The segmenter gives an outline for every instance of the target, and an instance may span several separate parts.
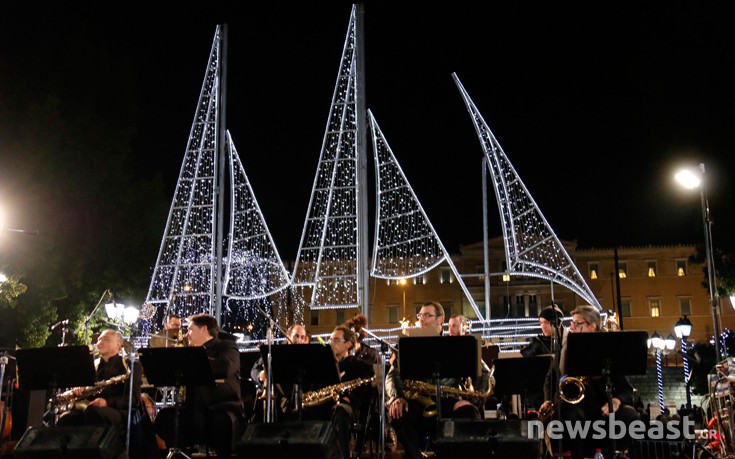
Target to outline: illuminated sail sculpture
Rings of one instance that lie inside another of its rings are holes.
[[[600,304],[582,277],[570,256],[553,231],[505,154],[502,148],[456,75],[452,74],[454,80],[463,97],[471,117],[487,160],[499,208],[506,255],[506,260],[509,273],[545,279],[566,287],[578,295],[591,305],[601,309]]]
[[[377,188],[377,216],[371,273],[373,277],[389,279],[412,278],[423,274],[444,262],[448,264],[478,318],[482,320],[482,315],[445,247],[440,240],[389,146],[372,113],[367,111],[372,134],[375,157]]]
[[[357,205],[359,197],[356,109],[356,47],[355,10],[353,6],[342,54],[340,66],[306,218],[292,276],[296,301],[300,300],[314,310],[332,308],[358,307],[358,280],[359,252],[357,244],[359,231]],[[295,312],[302,315],[302,310]]]
[[[216,279],[216,201],[215,188],[218,173],[217,154],[217,142],[218,130],[221,29],[217,26],[197,107],[162,241],[145,303],[156,307],[157,321],[169,310],[183,316],[201,312],[212,314],[215,301],[214,283]]]
[[[230,134],[228,130],[226,137],[230,170],[231,210],[229,237],[224,280],[224,293],[227,297],[227,306],[225,314],[236,319],[229,322],[244,322],[250,323],[262,321],[253,307],[260,307],[265,311],[271,310],[269,297],[286,289],[290,284],[290,279],[272,238]],[[276,321],[282,311],[279,309],[276,313]],[[280,305],[285,304],[280,301],[275,302]]]

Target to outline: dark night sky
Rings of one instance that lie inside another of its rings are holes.
[[[713,5],[670,2],[659,6],[609,4],[576,6],[558,3],[499,5],[494,2],[404,2],[379,0],[366,4],[366,77],[367,101],[431,221],[450,251],[482,239],[481,149],[469,116],[449,74],[456,71],[558,237],[577,240],[583,245],[699,243],[703,237],[698,195],[678,191],[671,180],[673,167],[684,160],[704,161],[711,172],[710,197],[715,245],[734,247],[735,219],[732,215],[735,139],[735,7],[722,1]],[[131,160],[143,175],[162,174],[171,197],[192,121],[216,24],[226,21],[229,30],[228,125],[282,258],[294,258],[313,182],[351,5],[343,1],[283,2],[235,2],[202,2],[196,6],[162,8],[143,3],[30,2],[4,7],[0,23],[0,70],[20,75],[32,64],[36,70],[52,54],[84,52],[86,45],[133,64],[133,74],[109,81],[111,93],[125,87],[138,91],[139,131]],[[75,72],[89,76],[97,71],[93,57],[84,67],[55,66],[49,58],[42,85],[61,79],[74,91]],[[491,236],[501,233],[494,199],[490,207]]]

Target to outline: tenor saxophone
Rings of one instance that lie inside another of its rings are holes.
[[[60,414],[75,408],[82,409],[87,407],[80,405],[80,400],[97,395],[103,391],[106,387],[126,381],[129,378],[130,372],[129,368],[125,373],[106,380],[96,382],[94,385],[85,387],[80,393],[75,393],[74,388],[58,394],[55,399],[55,403],[52,409],[52,414]]]
[[[404,380],[403,383],[405,391],[404,395],[406,399],[415,400],[424,405],[423,417],[434,417],[437,413],[435,400],[431,397],[436,394],[436,385],[422,381],[408,380]],[[443,397],[460,398],[458,397],[483,399],[484,400],[492,395],[492,386],[485,392],[462,389],[450,386],[441,386],[441,392]]]
[[[339,397],[352,390],[363,385],[371,383],[375,379],[375,375],[369,378],[359,378],[336,384],[303,394],[302,399],[302,407],[313,407],[325,403],[330,400],[337,402]]]

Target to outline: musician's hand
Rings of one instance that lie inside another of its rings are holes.
[[[258,375],[258,378],[260,382],[264,384],[266,380],[266,376],[265,371],[262,370]]]
[[[92,406],[107,407],[108,405],[106,399],[102,398],[97,398],[89,402],[88,406]]]
[[[544,401],[537,412],[541,413],[545,412],[551,408],[552,404],[550,401]]]
[[[389,406],[389,417],[392,419],[400,419],[402,416],[405,408],[406,413],[409,410],[407,401],[403,398],[396,398]]]
[[[74,387],[76,388],[72,388],[72,393],[77,396],[81,396],[84,392],[85,391],[85,387]]]
[[[621,400],[617,398],[613,397],[612,402],[613,412],[617,412],[618,409],[621,404]],[[605,403],[602,407],[601,411],[603,416],[605,417],[609,416],[609,407],[607,403]]]

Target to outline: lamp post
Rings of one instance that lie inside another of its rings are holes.
[[[402,328],[408,328],[410,323],[406,316],[406,292],[405,290],[407,282],[406,278],[402,278],[398,281],[402,288],[402,301],[403,317],[400,322]]]
[[[719,340],[721,334],[719,320],[719,307],[716,289],[716,284],[711,227],[712,222],[711,219],[707,195],[707,190],[706,171],[704,163],[700,163],[698,172],[687,169],[679,171],[675,176],[676,180],[685,187],[689,189],[700,188],[700,192],[705,241],[705,250],[707,263],[709,295],[713,325],[716,358],[716,362],[720,363],[722,356]]]
[[[662,376],[662,353],[666,346],[665,340],[656,332],[654,332],[649,341],[649,348],[654,348],[656,357],[657,377],[658,398],[659,402],[660,414],[663,414],[665,408],[664,403],[663,385]]]
[[[674,328],[675,333],[678,338],[681,339],[682,349],[684,353],[683,365],[684,367],[684,377],[686,396],[686,406],[687,410],[691,410],[691,396],[689,382],[690,373],[689,372],[688,351],[687,338],[691,335],[692,324],[685,314],[684,316],[677,321]]]

